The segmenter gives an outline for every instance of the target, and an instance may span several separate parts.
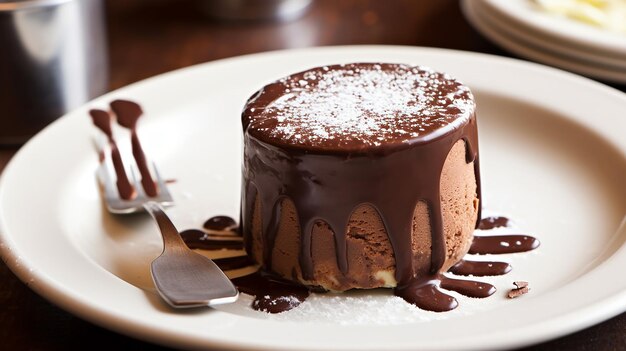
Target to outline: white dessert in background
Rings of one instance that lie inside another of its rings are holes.
[[[537,4],[540,9],[551,14],[561,16],[601,28],[626,35],[626,0],[532,0],[533,3]]]

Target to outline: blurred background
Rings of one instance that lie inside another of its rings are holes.
[[[31,83],[17,73],[27,74],[35,68],[61,70],[64,52],[54,53],[46,60],[22,53],[19,57],[16,41],[27,42],[24,35],[40,49],[46,46],[46,38],[35,40],[42,30],[59,27],[49,14],[54,8],[48,8],[41,14],[35,9],[25,9],[26,5],[42,1],[18,1],[22,14],[16,16],[16,3],[0,0],[0,92],[0,102],[8,107],[0,110],[0,172],[27,138],[67,110],[75,107],[98,95],[162,73],[196,64],[234,56],[273,50],[329,45],[375,44],[423,46],[480,52],[504,56],[540,59],[493,37],[493,27],[486,28],[479,15],[466,18],[459,0],[120,0],[51,0],[47,6],[61,6],[67,2],[91,2],[93,8],[66,15],[64,24],[72,23],[73,27],[64,29],[68,34],[85,33],[84,37],[73,40],[82,42],[83,47],[66,49],[81,51],[80,56],[74,56],[68,69],[74,73],[68,77],[53,74],[44,82]],[[0,264],[0,347],[6,350],[62,350],[83,348],[87,345],[110,348],[158,350],[162,348],[116,334],[87,323],[53,306],[34,293],[14,276],[4,264]],[[626,350],[626,313],[592,328],[527,350]],[[598,79],[597,70],[609,75],[600,75],[600,79],[621,90],[626,90],[620,78],[621,70],[608,71],[602,62],[608,57],[619,65],[622,59],[619,52],[614,56],[590,57],[577,64],[588,68],[597,65],[589,75]],[[33,16],[32,20],[21,20],[24,26],[34,23],[40,27],[25,27],[19,36],[12,32],[9,23],[19,22],[28,12]],[[67,79],[85,81],[82,92],[58,92],[65,86],[73,86]],[[40,99],[35,93],[50,96],[57,107],[32,108]],[[555,53],[548,59],[574,62],[572,56]],[[546,41],[528,44],[543,54],[549,51],[540,48]],[[24,122],[22,117],[29,112],[35,122]],[[564,12],[557,15],[562,17],[581,18]],[[49,84],[53,85],[52,92],[45,91]],[[584,45],[576,49],[587,52]],[[509,38],[507,42],[519,42]]]
[[[110,1],[106,4],[111,63],[111,88],[117,88],[138,80],[174,69],[208,61],[239,55],[272,50],[328,45],[372,44],[413,45],[488,51],[489,44],[474,33],[471,27],[464,19],[457,0],[424,1],[404,0],[379,1],[373,0],[313,0],[300,18],[280,21],[264,20],[254,21],[215,19],[215,15],[204,1],[190,0],[153,0],[148,7],[141,1]]]

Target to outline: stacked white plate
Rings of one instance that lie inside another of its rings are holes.
[[[462,6],[465,16],[478,31],[504,49],[522,57],[606,81],[617,83],[626,83],[626,35],[609,31],[572,20],[555,16],[544,12],[530,0],[463,0]]]

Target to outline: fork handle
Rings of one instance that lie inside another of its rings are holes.
[[[164,247],[163,252],[170,250],[185,250],[187,247],[185,243],[180,236],[179,232],[164,211],[160,204],[153,201],[148,201],[142,205],[150,215],[156,220],[162,235]]]

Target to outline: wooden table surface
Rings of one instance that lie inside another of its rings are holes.
[[[300,19],[289,23],[266,22],[223,22],[211,20],[201,9],[202,0],[107,1],[107,16],[110,59],[110,90],[171,70],[217,59],[257,52],[289,48],[329,45],[364,44],[385,44],[438,47],[474,51],[506,56],[511,56],[491,44],[472,29],[461,14],[457,0],[340,0],[315,0],[309,12]],[[34,293],[13,275],[2,262],[0,266],[0,350],[64,350],[90,348],[159,350],[164,348],[111,332],[88,323],[56,307]],[[527,349],[536,350],[626,350],[626,312],[614,318],[588,329]],[[16,148],[0,148],[0,172],[15,153]]]

